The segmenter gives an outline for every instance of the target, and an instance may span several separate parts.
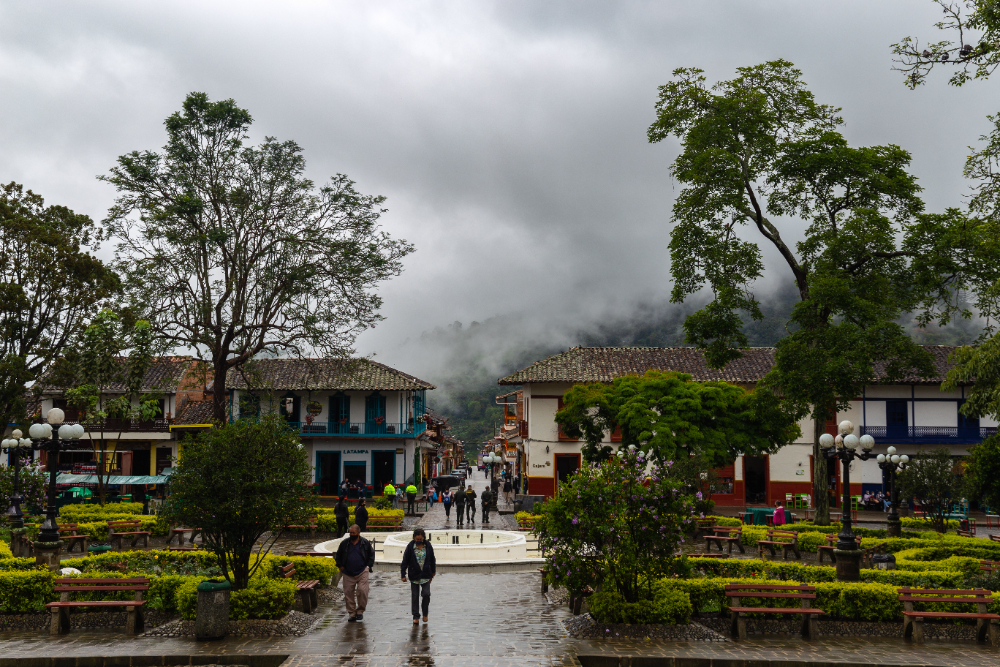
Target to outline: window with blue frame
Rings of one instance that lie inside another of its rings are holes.
[[[904,438],[908,437],[908,402],[904,400],[886,400],[886,434],[888,438]]]
[[[301,421],[300,416],[300,397],[289,391],[285,396],[280,399],[279,408],[280,414],[285,417],[286,421],[292,424],[296,424]],[[288,408],[288,399],[291,399],[291,409]]]
[[[330,433],[347,433],[351,432],[350,416],[350,397],[342,393],[340,393],[330,396],[329,402],[330,428]]]
[[[958,402],[958,425],[959,437],[964,438],[973,438],[978,439],[980,434],[980,421],[978,417],[969,417],[960,412],[965,400]]]
[[[386,433],[386,397],[375,391],[374,393],[366,397],[366,403],[365,407],[366,421],[365,432],[371,434]]]

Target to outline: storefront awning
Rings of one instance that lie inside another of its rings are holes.
[[[157,476],[109,476],[105,477],[105,482],[110,485],[138,485],[163,484],[167,482],[169,477],[165,475]],[[56,484],[98,484],[98,475],[85,475],[61,473],[57,477]]]

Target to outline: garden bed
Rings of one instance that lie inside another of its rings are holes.
[[[84,612],[80,610],[71,610],[69,617],[71,629],[99,628],[125,628],[127,611]],[[48,630],[51,623],[51,612],[47,611],[18,614],[0,614],[0,631],[35,630]],[[146,627],[152,628],[171,623],[180,618],[177,613],[165,612],[153,609],[145,609],[144,614],[144,620]]]
[[[819,617],[819,632],[821,636],[886,637],[903,638],[903,622],[879,622],[849,621]],[[747,618],[747,630],[749,634],[801,636],[801,619]],[[976,628],[974,624],[936,623],[926,621],[923,625],[926,638],[976,641]],[[717,632],[727,636],[730,631],[730,619],[722,616],[714,618],[699,618],[699,623]]]

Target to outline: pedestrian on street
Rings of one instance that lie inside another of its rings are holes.
[[[433,508],[433,506],[436,501],[438,497],[436,487],[432,487],[428,496],[429,502],[429,509]]]
[[[404,503],[405,499],[402,485],[399,485],[395,490],[394,509],[404,508]]]
[[[466,489],[466,499],[467,519],[471,525],[474,525],[475,519],[476,499],[477,495],[471,485]]]
[[[337,537],[341,539],[348,530],[349,509],[345,501],[344,497],[340,497],[335,508],[335,516],[337,523]]]
[[[482,507],[482,523],[484,524],[489,523],[489,517],[490,505],[492,501],[492,495],[488,487],[480,494],[480,499]]]
[[[452,505],[453,500],[451,490],[445,490],[442,494],[442,503],[444,507],[446,514],[446,521],[450,521],[450,513]]]
[[[401,565],[401,576],[404,584],[409,576],[411,587],[411,610],[414,624],[418,624],[422,612],[423,621],[427,624],[430,598],[430,583],[436,573],[436,561],[432,545],[427,541],[424,529],[416,528],[413,532],[413,538],[405,549]]]
[[[350,526],[348,538],[342,540],[338,548],[335,561],[343,576],[343,587],[348,615],[348,622],[362,621],[367,604],[369,592],[369,573],[373,571],[375,553],[371,543],[360,535],[361,529],[357,524]]]
[[[464,524],[465,514],[465,508],[466,498],[464,485],[462,486],[456,494],[455,492],[453,501],[455,505],[457,514],[457,527],[461,528]]]
[[[359,527],[362,532],[366,532],[368,517],[368,511],[366,506],[364,497],[360,498],[356,507],[355,508],[355,522]]]
[[[340,486],[340,491],[339,498],[343,499],[347,498],[350,486],[349,481],[345,478]]]
[[[383,496],[391,500],[393,504],[393,509],[396,509],[396,489],[390,481],[383,490]]]
[[[415,514],[415,502],[417,491],[417,487],[411,483],[405,489],[407,500],[407,513],[411,515]]]
[[[511,498],[511,494],[513,490],[513,485],[509,476],[507,476],[504,481],[503,488],[504,499],[506,504],[510,505],[512,501]]]

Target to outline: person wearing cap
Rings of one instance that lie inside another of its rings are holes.
[[[471,485],[466,490],[466,500],[467,520],[473,526],[475,522],[475,517],[476,501],[477,495]]]

